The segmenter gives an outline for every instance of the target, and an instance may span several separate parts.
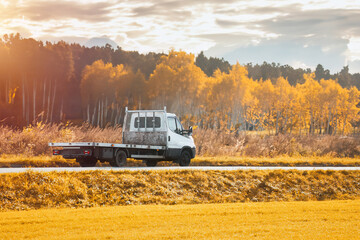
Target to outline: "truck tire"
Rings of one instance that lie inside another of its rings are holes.
[[[183,151],[182,151],[179,161],[179,165],[182,166],[189,166],[191,160],[191,156],[189,152],[185,150]]]
[[[96,158],[79,158],[75,160],[80,164],[81,167],[92,167],[96,166],[97,160]]]
[[[151,167],[155,167],[157,165],[158,161],[156,160],[150,159],[152,160],[147,160],[146,162],[146,166]]]
[[[118,150],[116,153],[116,154],[112,161],[110,161],[110,165],[113,167],[123,167],[125,166],[127,161],[127,157],[126,153],[122,150]]]

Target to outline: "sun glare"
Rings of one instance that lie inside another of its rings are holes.
[[[2,7],[7,7],[9,4],[9,2],[4,0],[0,0],[0,5],[4,6]]]
[[[360,58],[360,38],[350,38],[348,45],[348,56],[350,61],[359,60]]]

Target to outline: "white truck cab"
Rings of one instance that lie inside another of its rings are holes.
[[[182,166],[188,166],[192,158],[194,158],[196,153],[196,149],[194,141],[192,137],[192,128],[185,130],[176,115],[172,113],[166,113],[166,106],[163,110],[137,110],[129,111],[126,107],[122,136],[123,144],[109,143],[49,143],[50,146],[60,148],[53,151],[53,155],[63,155],[64,158],[75,158],[79,162],[81,166],[95,166],[97,161],[105,162],[109,162],[111,166],[117,167],[124,166],[127,158],[143,160],[147,166],[155,166],[160,161],[172,161]]]
[[[195,155],[195,149],[196,149],[194,141],[191,135],[192,131],[192,127],[188,130],[184,130],[184,129],[181,123],[175,114],[169,113],[167,113],[167,125],[168,123],[167,132],[168,140],[167,147],[169,152],[168,152],[173,158],[177,158],[181,154],[182,150],[187,148],[192,150],[193,155]]]
[[[190,159],[195,157],[196,148],[192,136],[192,129],[190,126],[189,130],[184,130],[183,126],[175,114],[166,112],[166,108],[163,110],[138,110],[130,111],[126,109],[126,113],[124,121],[123,132],[123,143],[128,144],[135,144],[159,146],[165,146],[166,150],[164,153],[165,160],[170,160],[176,162],[184,166],[189,165]],[[146,160],[151,165],[160,160]],[[144,155],[138,158],[145,159]]]

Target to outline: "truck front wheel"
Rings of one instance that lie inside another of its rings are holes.
[[[110,165],[114,167],[121,167],[125,166],[127,161],[127,157],[126,153],[122,150],[118,150],[114,158],[113,158],[111,162],[110,160]]]
[[[189,152],[185,150],[181,153],[181,155],[179,161],[179,165],[182,166],[189,166],[191,160],[191,156]]]

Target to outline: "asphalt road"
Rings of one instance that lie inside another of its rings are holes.
[[[359,171],[360,167],[289,167],[283,166],[285,167],[262,166],[256,167],[258,166],[197,166],[181,167],[172,166],[168,167],[125,167],[121,168],[103,167],[58,167],[36,168],[0,168],[0,174],[5,173],[17,173],[29,171],[42,172],[48,172],[55,171],[59,172],[66,171],[72,172],[81,171],[92,171],[94,170],[111,171],[166,171],[170,170],[173,171],[190,170],[213,171],[224,171],[247,170],[297,170],[306,171],[319,170],[354,170]]]

